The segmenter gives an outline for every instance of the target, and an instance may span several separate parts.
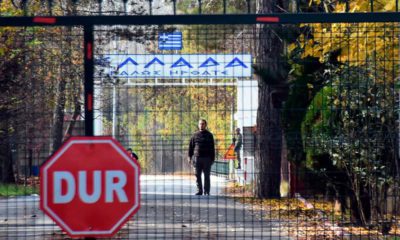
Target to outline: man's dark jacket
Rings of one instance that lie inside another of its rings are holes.
[[[198,131],[194,133],[190,141],[189,148],[189,157],[192,158],[193,156],[198,157],[209,157],[213,163],[214,159],[215,161],[215,152],[214,139],[212,133],[211,134],[208,130],[204,130],[202,131]]]

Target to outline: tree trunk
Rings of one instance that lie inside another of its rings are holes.
[[[71,120],[68,125],[67,129],[64,135],[64,141],[71,136],[75,126],[76,122],[78,118],[81,113],[81,106],[77,95],[75,95],[74,100],[74,112]]]
[[[0,168],[1,166],[0,173],[0,177],[1,183],[15,183],[15,178],[13,168],[12,154],[11,152],[10,141],[9,122],[9,117],[7,113],[4,112],[6,111],[2,111],[1,110],[0,115],[2,117],[0,120]]]
[[[256,193],[258,197],[263,198],[273,197],[272,198],[280,197],[281,156],[282,146],[282,128],[280,120],[280,110],[282,103],[282,88],[286,81],[286,74],[282,66],[281,56],[284,52],[284,44],[274,32],[274,27],[280,27],[275,25],[262,25],[259,31],[259,42],[256,71],[259,76],[259,105],[257,115],[257,136],[255,160],[256,167],[258,170],[256,174]],[[283,3],[272,3],[270,0],[258,1],[259,13],[271,13],[279,5],[280,9],[284,9]]]
[[[272,197],[280,197],[280,180],[282,140],[282,133],[279,121],[279,112],[272,105],[270,93],[270,87],[264,83],[261,78],[259,85],[259,104],[257,116],[257,132],[256,155],[256,165],[258,170],[256,188],[257,196],[261,198]]]
[[[66,45],[66,50],[64,54],[63,50],[63,46],[61,46],[61,50],[62,58],[65,59],[65,63],[62,64],[62,68],[60,72],[59,84],[57,90],[55,107],[54,116],[54,121],[52,131],[52,152],[54,152],[61,146],[63,139],[64,119],[65,115],[66,95],[66,90],[67,82],[72,80],[72,70],[73,72],[72,65],[73,67],[72,58],[72,27],[66,27],[65,35],[67,36],[67,40],[64,44]],[[74,89],[70,90],[74,92]]]
[[[65,93],[66,85],[66,79],[62,77],[60,77],[57,91],[55,108],[54,117],[54,121],[52,131],[52,152],[55,152],[60,146],[62,142],[63,136],[64,114],[65,105],[66,101]]]

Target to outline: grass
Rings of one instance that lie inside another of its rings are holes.
[[[20,196],[24,196],[33,194],[37,194],[39,193],[39,189],[37,187],[27,186],[15,184],[0,184],[0,197]]]

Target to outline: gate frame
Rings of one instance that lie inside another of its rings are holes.
[[[53,16],[11,17],[0,17],[0,27],[11,27],[68,26],[83,27],[84,35],[84,91],[85,101],[84,105],[85,117],[85,136],[94,136],[94,120],[93,105],[94,101],[93,97],[94,85],[94,61],[93,57],[94,43],[94,27],[97,25],[160,25],[193,25],[222,24],[233,25],[238,24],[242,25],[259,24],[292,24],[315,23],[347,23],[400,22],[400,12],[370,12],[368,13],[287,13],[265,14],[242,14],[194,15],[152,15],[122,16]]]

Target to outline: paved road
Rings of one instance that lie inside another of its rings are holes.
[[[253,209],[223,195],[222,190],[226,183],[225,178],[212,177],[212,185],[211,196],[194,196],[195,188],[194,178],[186,176],[141,176],[141,208],[135,217],[125,225],[121,231],[117,234],[116,238],[129,239],[237,239],[289,239],[279,232],[279,223],[271,221],[259,219],[260,213],[252,210]],[[4,199],[0,199],[0,239],[66,239],[59,228],[38,209],[39,197],[35,196]]]

